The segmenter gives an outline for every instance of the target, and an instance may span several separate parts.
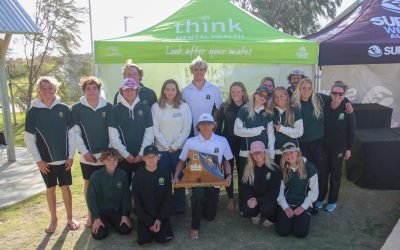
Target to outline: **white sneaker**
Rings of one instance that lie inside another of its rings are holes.
[[[260,223],[261,213],[260,213],[255,217],[251,217],[250,219],[253,225],[254,224],[259,224]]]
[[[267,228],[272,226],[275,224],[273,223],[267,219],[266,218],[262,224],[263,226]]]

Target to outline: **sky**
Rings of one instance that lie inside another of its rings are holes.
[[[177,11],[191,0],[110,0],[106,1],[94,0],[75,0],[78,6],[87,7],[91,1],[92,17],[92,25],[93,39],[98,40],[115,37],[126,34],[132,34],[152,26],[160,22]],[[85,23],[80,27],[82,40],[81,47],[78,53],[87,53],[91,52],[91,44],[89,18],[89,13],[84,17]],[[35,9],[35,0],[17,0],[32,17]],[[337,12],[338,15],[356,0],[343,0],[342,5]],[[11,47],[14,48],[12,56],[18,57],[18,51],[22,51],[11,44]],[[127,28],[127,32],[124,31],[124,17],[126,17]],[[321,23],[327,24],[328,20],[321,20]]]

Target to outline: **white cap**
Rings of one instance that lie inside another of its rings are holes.
[[[212,115],[208,113],[205,113],[201,114],[198,120],[198,123],[196,124],[205,123],[214,123],[214,119]]]

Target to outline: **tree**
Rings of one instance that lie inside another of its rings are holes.
[[[329,18],[331,19],[335,17],[337,8],[341,6],[342,0],[232,0],[235,4],[257,16],[272,26],[286,33],[298,36],[304,36],[315,32],[320,29],[320,25],[318,21],[319,17]]]
[[[25,56],[25,66],[27,73],[27,86],[25,95],[26,99],[26,108],[29,108],[33,97],[34,85],[39,76],[51,74],[57,78],[57,74],[62,71],[60,68],[63,62],[63,57],[71,55],[79,48],[81,40],[80,36],[79,25],[84,22],[84,18],[87,12],[85,8],[77,7],[75,0],[36,0],[36,7],[34,17],[34,21],[41,30],[42,34],[31,36],[24,36],[22,40]]]

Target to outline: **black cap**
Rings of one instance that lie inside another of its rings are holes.
[[[153,145],[149,145],[144,148],[143,156],[149,155],[150,154],[159,155],[159,152],[157,147]]]

